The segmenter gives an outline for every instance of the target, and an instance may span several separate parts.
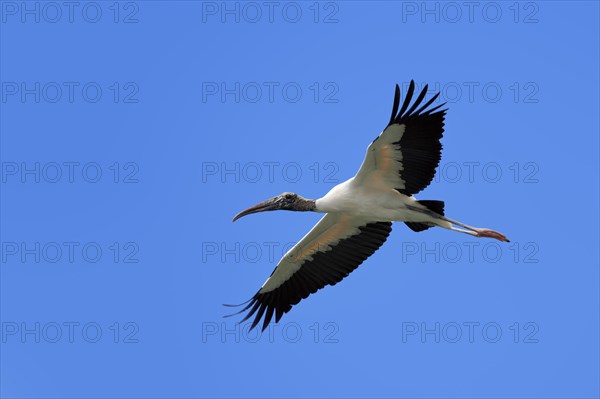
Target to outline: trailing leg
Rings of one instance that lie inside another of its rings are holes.
[[[420,223],[406,222],[407,226],[414,231],[421,231],[429,228],[435,225],[455,231],[475,236],[476,237],[485,237],[492,238],[509,243],[509,240],[506,236],[499,232],[488,228],[479,228],[471,226],[465,224],[451,219],[444,216],[444,203],[441,201],[418,201],[419,204],[427,208],[423,209],[415,206],[407,205],[408,208],[414,211],[429,215],[432,219],[431,222]],[[465,228],[463,229],[457,228],[452,225],[456,225]]]

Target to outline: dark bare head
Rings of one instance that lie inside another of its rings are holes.
[[[315,201],[303,198],[297,194],[290,192],[284,192],[284,193],[262,202],[243,211],[237,214],[233,219],[234,222],[240,218],[249,214],[267,211],[280,210],[303,211],[311,211],[315,210]]]

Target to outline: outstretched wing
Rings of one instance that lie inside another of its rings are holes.
[[[239,313],[249,310],[242,322],[255,315],[251,328],[257,326],[264,314],[263,330],[268,326],[274,314],[276,322],[296,304],[327,285],[334,285],[347,276],[372,254],[385,242],[391,231],[391,222],[370,222],[363,219],[334,214],[326,214],[301,241],[285,254],[271,275],[246,306]]]
[[[433,178],[441,157],[442,144],[440,143],[444,130],[444,120],[446,109],[439,110],[445,103],[436,106],[427,110],[440,94],[438,93],[418,109],[427,92],[428,86],[425,86],[411,107],[410,105],[415,88],[414,81],[411,81],[407,94],[399,111],[400,97],[400,88],[396,85],[393,109],[389,124],[379,136],[369,145],[365,159],[354,180],[358,183],[368,186],[370,184],[383,185],[393,188],[406,195],[414,195],[429,185]]]

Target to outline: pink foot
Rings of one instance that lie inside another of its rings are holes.
[[[474,228],[473,230],[477,233],[476,236],[479,237],[483,237],[494,238],[498,240],[506,242],[510,242],[508,238],[502,234],[496,231],[490,229],[482,228]]]

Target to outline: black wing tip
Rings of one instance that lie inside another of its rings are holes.
[[[445,106],[448,103],[446,102],[443,103],[438,105],[430,109],[423,113],[423,115],[431,115],[441,113],[445,113],[449,108],[440,109],[440,108]]]
[[[400,88],[398,84],[396,84],[394,98],[392,113],[390,119],[389,125],[393,124],[395,120],[397,115],[400,98]]]
[[[399,84],[396,84],[395,89],[394,103],[391,117],[388,126],[394,124],[401,124],[411,117],[415,117],[421,115],[421,114],[428,115],[439,109],[441,107],[447,104],[446,102],[436,106],[432,109],[426,110],[440,95],[440,92],[437,93],[428,101],[421,108],[417,109],[425,97],[429,88],[427,83],[425,84],[416,100],[410,108],[409,108],[416,86],[414,79],[411,79],[408,90],[401,108],[398,112],[398,107],[400,100],[400,88]],[[443,109],[437,112],[444,112],[448,110],[448,108]]]
[[[229,307],[239,307],[244,305],[251,301],[254,298],[250,298],[250,299],[242,303],[238,304],[222,304],[222,306]]]
[[[256,327],[257,327],[264,314],[265,316],[261,331],[264,331],[270,324],[273,314],[278,310],[276,306],[270,303],[268,295],[262,294],[259,291],[250,299],[240,304],[235,305],[227,304],[222,305],[226,307],[239,307],[245,305],[242,309],[234,313],[225,315],[222,317],[227,318],[238,315],[248,310],[248,312],[237,324],[241,324],[253,317],[251,325],[248,331],[252,331]],[[276,324],[285,312],[277,312]]]

